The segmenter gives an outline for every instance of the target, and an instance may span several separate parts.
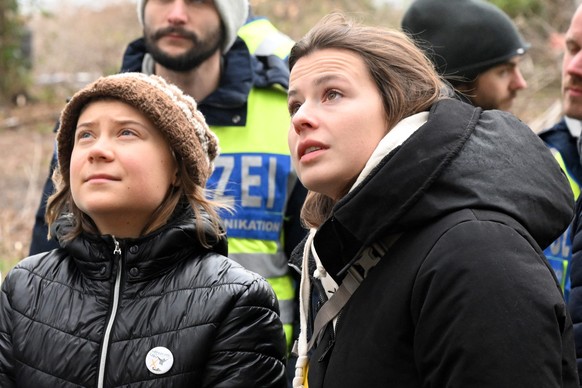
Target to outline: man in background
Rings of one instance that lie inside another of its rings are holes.
[[[416,0],[410,6],[403,17],[401,24],[402,30],[410,35],[433,62],[438,72],[450,83],[459,99],[486,109],[509,110],[519,90],[525,89],[527,85],[518,66],[529,46],[522,38],[512,20],[501,10],[493,4],[480,0]]]
[[[582,178],[582,165],[580,159],[580,136],[582,129],[582,68],[582,56],[580,52],[582,45],[582,13],[579,7],[573,16],[565,38],[565,49],[562,62],[562,110],[564,115],[560,121],[552,127],[540,132],[540,137],[550,148],[569,180],[575,199],[578,200]],[[574,228],[575,236],[573,240],[570,228],[544,251],[557,274],[566,297],[572,307],[571,311],[575,324],[576,335],[580,340],[577,349],[582,345],[582,330],[579,326],[582,322],[582,314],[579,310],[582,306],[582,289],[578,287],[582,284],[582,274],[574,267],[580,267],[579,263],[575,266],[573,261],[579,261],[580,257],[576,260],[573,251],[580,250],[582,242],[582,234]],[[582,354],[578,354],[579,364]]]

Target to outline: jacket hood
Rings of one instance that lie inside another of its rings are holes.
[[[567,179],[547,147],[530,128],[509,113],[495,110],[487,111],[450,98],[437,103],[431,108],[428,121],[400,146],[388,154],[359,186],[355,188],[335,206],[332,216],[320,227],[314,241],[317,250],[322,257],[338,257],[338,268],[346,268],[358,251],[386,234],[399,233],[421,227],[455,211],[466,208],[495,211],[513,218],[529,232],[541,248],[545,248],[565,230],[572,219],[574,203],[572,192]]]
[[[115,263],[114,256],[117,241],[129,268],[137,268],[129,280],[142,280],[157,276],[173,267],[181,260],[212,252],[224,256],[228,256],[227,241],[225,237],[217,239],[210,232],[210,223],[205,219],[204,225],[205,229],[204,234],[210,247],[203,247],[199,240],[193,212],[188,204],[183,204],[176,209],[168,223],[157,230],[143,237],[120,239],[110,235],[96,235],[83,233],[72,241],[60,244],[73,258],[83,273],[90,278],[97,279],[106,279],[110,277]],[[55,224],[53,229],[58,240],[71,226],[69,215],[64,215]]]

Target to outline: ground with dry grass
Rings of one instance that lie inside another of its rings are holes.
[[[0,191],[0,270],[3,274],[19,260],[27,255],[30,243],[30,236],[36,210],[38,205],[44,182],[47,176],[50,159],[53,149],[54,135],[52,131],[58,112],[59,108],[44,104],[5,111],[0,114],[0,179],[2,187]]]

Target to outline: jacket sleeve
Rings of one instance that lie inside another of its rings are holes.
[[[568,308],[571,315],[574,327],[574,335],[576,347],[576,353],[578,368],[578,375],[582,376],[582,221],[581,223],[582,213],[582,196],[577,200],[576,211],[576,215],[571,228],[572,246],[572,254],[570,278],[571,282],[571,286],[570,295],[568,303]],[[580,384],[582,387],[582,378],[580,376]]]
[[[484,221],[472,221],[459,224],[442,235],[425,260],[417,276],[412,297],[412,312],[415,322],[415,350],[417,366],[423,381],[422,386],[451,387],[578,387],[574,357],[572,325],[558,285],[539,248],[535,248],[514,229],[498,222]]]
[[[216,388],[255,387],[285,387],[285,340],[282,324],[279,318],[278,305],[274,293],[268,283],[263,279],[257,277],[238,299],[223,321],[219,325],[218,330],[205,373],[203,386]]]
[[[2,285],[2,289],[0,295],[0,387],[7,388],[16,387],[14,379],[14,362],[12,340],[12,312],[7,292],[6,282]]]

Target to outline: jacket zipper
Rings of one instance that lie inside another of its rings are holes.
[[[115,320],[119,301],[121,280],[122,268],[122,253],[119,242],[112,236],[115,245],[113,253],[118,262],[118,267],[115,280],[111,314],[107,323],[103,341],[99,367],[98,384],[98,388],[103,388],[104,386],[105,367],[107,359],[108,349],[111,331],[113,324]]]

